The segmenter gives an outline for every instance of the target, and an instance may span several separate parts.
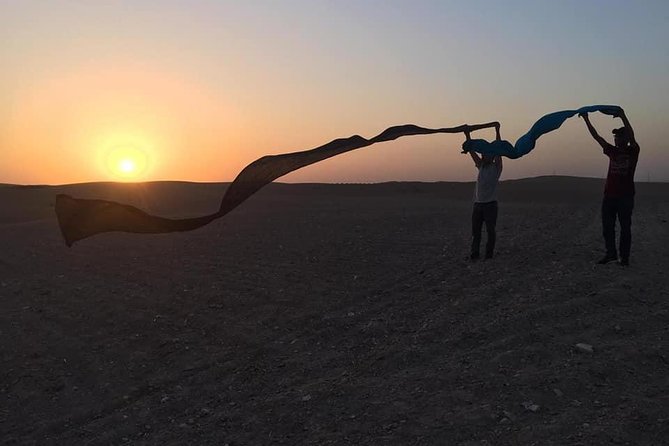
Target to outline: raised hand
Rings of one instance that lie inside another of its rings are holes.
[[[496,140],[499,141],[501,140],[501,135],[500,130],[501,126],[499,122],[495,122],[494,126],[496,133]]]

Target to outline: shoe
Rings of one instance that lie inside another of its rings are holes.
[[[471,253],[470,258],[471,261],[475,261],[479,259],[480,257],[479,253]]]
[[[619,264],[624,267],[630,266],[629,265],[629,259],[625,258],[624,258],[620,260]]]
[[[493,258],[493,254],[491,253],[486,253],[485,258],[486,260],[491,259]]]
[[[600,259],[597,263],[600,264],[605,264],[609,263],[613,261],[617,261],[618,259],[616,255],[612,255],[606,254],[605,256]]]

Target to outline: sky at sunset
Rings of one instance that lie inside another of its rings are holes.
[[[246,164],[264,155],[305,150],[354,133],[370,138],[391,125],[411,123],[432,128],[499,120],[504,138],[515,142],[542,114],[592,104],[619,104],[626,110],[642,149],[636,180],[669,181],[669,1],[522,0],[496,1],[293,0],[277,1],[62,1],[0,0],[0,183],[47,184],[118,180],[231,181]],[[280,178],[286,182],[472,181],[476,176],[470,158],[460,153],[461,135],[413,136],[348,153]],[[541,138],[535,151],[523,158],[505,163],[504,179],[553,174],[604,177],[609,164],[579,118],[572,118],[559,130]],[[610,131],[621,123],[607,116],[596,116],[592,119],[601,134],[612,142]],[[480,137],[493,138],[494,132],[483,131]]]

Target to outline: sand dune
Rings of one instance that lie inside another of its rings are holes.
[[[490,262],[466,262],[473,183],[391,183],[367,185],[271,184],[224,218],[195,232],[157,235],[104,234],[67,249],[62,242],[52,209],[55,193],[123,201],[163,216],[186,217],[216,210],[225,184],[162,182],[137,185],[100,183],[60,186],[0,185],[0,328],[3,368],[0,383],[0,431],[5,444],[548,444],[662,444],[669,435],[667,376],[669,372],[669,281],[667,277],[669,234],[669,184],[638,183],[630,269],[592,264],[602,251],[599,211],[603,179],[544,177],[503,182],[500,189],[499,255]],[[592,344],[594,353],[577,351],[576,343]]]

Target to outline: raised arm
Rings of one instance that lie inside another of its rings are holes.
[[[487,128],[495,128],[496,132],[496,138],[498,141],[501,140],[500,127],[500,123],[496,121],[486,123],[471,125],[465,124],[459,127],[464,134],[465,134],[466,140],[463,144],[463,151],[460,153],[470,153],[475,162],[478,168],[481,162],[481,158],[477,154],[473,152],[468,150],[466,146],[469,141],[471,141],[471,132]]]
[[[583,118],[589,131],[592,136],[600,145],[604,151],[609,150],[611,146],[606,140],[599,135],[591,123],[589,119],[588,113],[579,113],[579,117]]]
[[[469,151],[468,153],[469,153],[476,167],[479,168],[481,165],[482,160],[481,159],[477,153],[473,151]],[[466,142],[471,140],[471,126],[467,125],[463,126],[465,127],[464,134],[465,134]]]
[[[502,159],[503,157],[499,155],[495,157],[495,164],[498,169],[500,176],[503,169],[503,163]],[[500,124],[497,122],[495,126],[496,134],[496,141],[501,141]]]
[[[474,162],[475,165],[478,169],[481,165],[482,161],[478,154],[475,152],[471,151],[467,153],[469,153],[471,157]]]
[[[629,138],[630,144],[633,146],[638,147],[638,144],[635,138],[634,131],[624,111],[625,110],[622,110],[619,117],[620,117],[623,122],[624,126],[626,127]]]

